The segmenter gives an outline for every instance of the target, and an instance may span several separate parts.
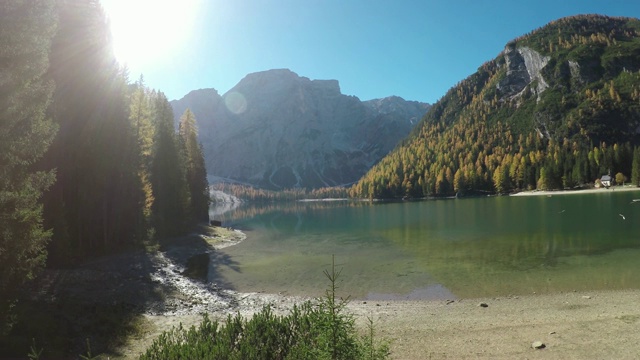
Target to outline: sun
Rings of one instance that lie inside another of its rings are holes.
[[[202,4],[202,0],[102,0],[102,4],[110,21],[115,55],[119,62],[134,67],[144,67],[168,60],[188,39],[192,32],[193,26]]]

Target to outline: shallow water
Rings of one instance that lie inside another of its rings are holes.
[[[236,266],[213,265],[212,281],[223,281],[241,292],[261,292],[316,296],[322,295],[328,283],[323,271],[330,268],[333,254],[341,276],[339,295],[360,299],[444,299],[499,296],[580,290],[640,288],[640,203],[632,203],[632,199],[640,197],[639,192],[604,191],[596,194],[517,197],[494,197],[390,203],[344,202],[294,203],[264,206],[246,205],[222,216],[226,225],[243,229],[248,237],[242,244],[222,250]]]

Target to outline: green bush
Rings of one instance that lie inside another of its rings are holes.
[[[373,323],[369,318],[368,333],[361,337],[356,330],[354,317],[344,311],[349,299],[336,299],[336,282],[340,274],[333,265],[331,271],[324,271],[331,284],[323,298],[295,305],[288,315],[279,316],[273,313],[269,305],[248,319],[238,314],[234,316],[229,315],[225,323],[221,325],[218,321],[212,320],[205,314],[199,328],[193,326],[187,330],[180,326],[160,335],[140,358],[143,359],[377,359],[386,359],[389,353],[387,341],[375,342]]]

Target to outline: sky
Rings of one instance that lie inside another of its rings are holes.
[[[640,17],[640,0],[540,0],[534,1],[504,0],[385,0],[101,0],[111,23],[116,55],[119,61],[128,66],[131,82],[143,75],[146,85],[165,93],[169,100],[181,98],[192,90],[212,87],[223,95],[248,74],[265,70],[286,68],[309,79],[334,79],[339,81],[342,93],[367,100],[395,95],[410,100],[435,103],[453,86],[476,71],[483,63],[497,57],[507,42],[562,17],[581,14],[599,14],[613,16]]]

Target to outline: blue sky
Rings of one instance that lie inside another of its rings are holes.
[[[170,100],[180,98],[193,89],[214,88],[223,95],[249,73],[285,67],[310,79],[335,79],[340,81],[342,93],[356,96],[363,100],[396,95],[406,99],[434,103],[458,82],[475,72],[480,65],[498,55],[508,41],[542,26],[553,20],[566,16],[595,13],[612,16],[640,17],[640,0],[615,0],[463,1],[297,0],[193,0],[189,15],[173,10],[171,19],[162,25],[166,31],[182,31],[185,35],[166,52],[145,61],[127,60],[132,81],[143,74],[147,85],[164,92]],[[169,7],[180,6],[184,1],[166,1]],[[109,3],[122,0],[103,0],[109,12]],[[111,22],[119,23],[115,12]]]

